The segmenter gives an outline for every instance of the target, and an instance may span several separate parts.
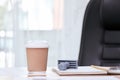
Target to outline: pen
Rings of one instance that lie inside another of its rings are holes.
[[[109,72],[108,71],[110,67],[104,67],[93,65],[90,66],[93,67],[93,68],[105,71]]]

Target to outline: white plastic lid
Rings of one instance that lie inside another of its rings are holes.
[[[48,48],[48,42],[46,41],[28,41],[26,45],[26,48]]]

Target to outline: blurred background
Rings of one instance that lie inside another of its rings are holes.
[[[57,64],[57,60],[60,59],[72,59],[77,60],[79,52],[79,48],[81,35],[82,25],[84,13],[87,4],[89,0],[0,0],[0,67],[22,67],[26,66],[26,56],[25,43],[30,40],[46,40],[49,42],[48,65],[49,66],[56,66]]]

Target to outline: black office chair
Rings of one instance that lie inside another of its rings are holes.
[[[111,66],[115,66],[120,65],[120,0],[90,0],[90,1],[86,9],[83,24],[83,28],[82,32],[81,45],[80,49],[79,58],[78,64],[81,65],[87,66],[90,65],[94,65]]]

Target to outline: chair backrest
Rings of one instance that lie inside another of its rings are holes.
[[[120,0],[90,0],[90,1],[86,9],[84,17],[83,26],[81,42],[79,57],[79,62],[78,60],[79,65],[96,65],[111,66],[115,66],[120,65]]]

